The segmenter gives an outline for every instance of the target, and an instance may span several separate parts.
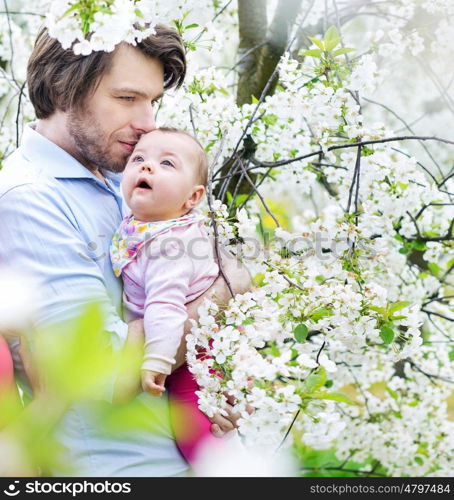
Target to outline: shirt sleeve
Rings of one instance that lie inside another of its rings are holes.
[[[45,184],[27,184],[13,188],[0,198],[0,216],[2,232],[0,243],[0,263],[5,264],[13,269],[18,269],[36,279],[39,286],[39,310],[35,323],[38,328],[77,317],[86,305],[95,301],[101,305],[105,320],[104,329],[108,332],[111,346],[116,350],[121,348],[127,336],[127,325],[120,318],[110,298],[100,269],[94,260],[86,258],[87,244],[80,232],[76,220],[60,195]]]
[[[186,305],[190,282],[193,272],[193,261],[177,244],[167,246],[164,252],[158,244],[146,246],[140,254],[138,261],[144,280],[146,297],[144,307],[145,353],[142,368],[170,375],[172,366],[175,362],[175,356],[184,333],[184,324],[187,318]]]

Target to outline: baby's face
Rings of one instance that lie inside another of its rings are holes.
[[[124,171],[122,183],[123,194],[126,202],[136,219],[144,221],[150,221],[167,220],[179,217],[186,213],[198,203],[204,191],[204,187],[198,184],[197,175],[199,154],[197,144],[189,137],[183,134],[155,130],[142,136],[131,155]]]

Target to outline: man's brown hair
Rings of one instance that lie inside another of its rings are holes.
[[[78,108],[89,94],[95,90],[102,76],[109,70],[114,52],[97,51],[85,56],[74,54],[71,48],[63,49],[59,41],[50,37],[46,28],[42,28],[37,37],[34,48],[29,60],[27,70],[27,79],[29,95],[38,119],[44,119],[50,117],[55,111],[60,110],[64,111]],[[157,59],[162,63],[164,70],[164,89],[182,86],[186,72],[186,62],[184,45],[180,36],[174,29],[158,24],[155,28],[156,33],[137,43],[136,48],[148,57]]]

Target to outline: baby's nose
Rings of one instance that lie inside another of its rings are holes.
[[[151,164],[147,163],[141,164],[140,171],[143,172],[153,173],[153,169],[154,170]]]

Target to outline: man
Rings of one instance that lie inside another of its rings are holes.
[[[35,277],[40,283],[42,292],[38,327],[76,317],[83,306],[95,300],[103,304],[111,344],[114,349],[124,349],[142,339],[137,325],[129,330],[120,317],[121,303],[121,286],[112,271],[108,253],[109,240],[123,217],[123,205],[119,190],[119,175],[140,136],[155,128],[154,107],[166,89],[182,85],[186,66],[183,43],[175,31],[159,25],[155,33],[137,45],[120,44],[113,53],[95,52],[87,56],[77,56],[70,50],[63,50],[58,41],[50,38],[45,29],[40,32],[29,61],[27,77],[30,97],[38,119],[37,123],[25,128],[20,147],[11,156],[0,176],[0,219],[2,223],[2,237],[0,245],[0,261]],[[179,454],[164,418],[153,432],[131,432],[107,438],[101,434],[91,407],[85,406],[71,407],[59,431],[59,439],[67,449],[77,475],[121,476],[159,476],[184,475],[188,467]],[[231,266],[227,273],[236,292],[243,292],[250,282],[247,274],[233,271]],[[156,421],[156,399],[142,393],[139,398]],[[212,430],[219,434],[233,427],[231,421],[218,416]],[[229,299],[225,284],[218,279],[214,286],[217,295]],[[189,314],[194,316],[197,304],[192,304]]]

